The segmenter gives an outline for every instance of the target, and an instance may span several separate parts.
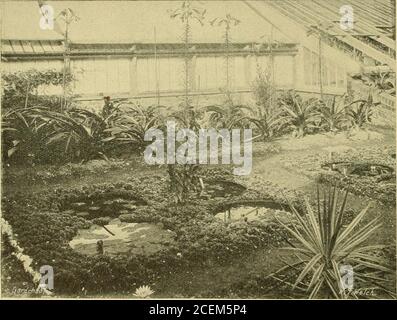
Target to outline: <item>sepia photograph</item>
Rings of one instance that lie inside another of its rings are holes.
[[[69,1],[0,1],[1,77],[1,299],[22,300],[143,300],[151,303],[145,314],[181,317],[188,315],[247,315],[247,300],[396,300],[396,274],[396,0],[203,0]],[[176,302],[187,299],[203,301],[188,310]],[[167,307],[162,300],[175,300],[174,307]],[[221,299],[236,299],[235,304],[220,303]]]

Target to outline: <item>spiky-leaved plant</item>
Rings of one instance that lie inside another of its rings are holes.
[[[175,119],[179,121],[183,124],[185,129],[195,130],[197,126],[198,122],[196,118],[197,114],[189,98],[189,95],[191,87],[191,82],[190,67],[192,55],[190,46],[191,40],[191,23],[194,22],[199,23],[202,27],[204,18],[207,10],[203,10],[192,4],[192,1],[187,0],[182,2],[181,6],[172,12],[170,16],[173,19],[178,19],[182,22],[183,28],[183,38],[184,50],[183,54],[184,62],[184,98],[182,106],[183,110],[177,114],[175,114]],[[188,197],[189,192],[197,187],[197,172],[199,168],[196,164],[186,164],[182,165],[170,164],[168,166],[168,173],[170,180],[170,189],[175,195],[175,202],[178,203],[185,202]]]
[[[292,129],[294,133],[297,137],[302,137],[312,129],[316,128],[319,120],[319,102],[316,98],[312,98],[305,100],[300,96],[294,92],[289,92],[285,97],[280,99],[281,108],[283,112],[280,116],[281,121],[283,122],[286,127]]]
[[[373,103],[373,98],[371,94],[369,94],[367,100],[357,100],[350,104],[348,109],[347,114],[352,126],[356,128],[362,128],[366,124],[370,122],[373,114],[373,108],[377,103]]]
[[[347,126],[347,113],[346,111],[347,107],[344,97],[338,99],[335,95],[331,100],[324,104],[320,109],[321,125],[322,129],[327,130],[325,131],[335,132],[344,128]]]
[[[292,284],[292,288],[303,290],[308,294],[309,298],[322,297],[346,298],[350,296],[355,296],[355,292],[350,292],[344,288],[341,282],[341,274],[340,269],[344,264],[353,266],[355,285],[359,284],[359,288],[374,287],[388,291],[384,273],[394,272],[385,265],[384,261],[379,254],[385,246],[368,244],[370,239],[381,226],[378,217],[368,221],[363,221],[370,205],[364,208],[350,223],[344,224],[348,193],[344,192],[342,203],[338,202],[339,190],[335,187],[324,192],[324,198],[320,200],[320,190],[317,191],[317,205],[314,209],[306,198],[306,211],[302,214],[290,204],[291,210],[296,219],[296,224],[288,225],[280,221],[279,222],[292,236],[288,250],[292,251],[297,261],[288,264],[269,276],[286,284]]]

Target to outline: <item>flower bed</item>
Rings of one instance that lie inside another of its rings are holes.
[[[153,177],[132,178],[124,183],[91,185],[77,188],[60,188],[45,194],[32,194],[28,196],[17,194],[3,198],[3,210],[6,218],[12,226],[19,244],[33,260],[32,265],[37,270],[39,266],[47,264],[53,266],[55,274],[55,294],[68,294],[79,295],[110,292],[124,293],[133,291],[137,286],[146,285],[156,286],[156,282],[163,277],[177,272],[182,268],[195,267],[209,263],[225,264],[232,258],[246,255],[255,250],[269,246],[276,247],[282,245],[286,236],[275,221],[238,221],[226,223],[214,217],[217,199],[202,199],[192,196],[188,204],[176,205],[168,198],[168,188],[165,177]],[[176,235],[176,240],[154,255],[136,254],[115,256],[101,255],[87,256],[74,251],[68,244],[77,234],[78,230],[87,229],[94,223],[99,225],[108,223],[99,218],[91,221],[65,212],[62,205],[76,199],[108,194],[123,194],[127,193],[143,199],[147,204],[138,207],[130,214],[118,217],[125,222],[143,222],[160,224],[163,228],[172,230]],[[265,184],[261,191],[247,190],[242,194],[229,197],[227,201],[256,198],[267,198],[281,195],[281,190],[275,186]],[[227,171],[206,171],[205,176],[217,177],[227,181],[233,180]]]

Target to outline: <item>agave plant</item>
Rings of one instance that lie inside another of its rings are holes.
[[[361,128],[362,127],[367,123],[371,122],[371,118],[373,114],[373,108],[376,104],[373,101],[372,95],[370,93],[367,100],[357,100],[351,103],[349,106],[347,113],[348,118],[350,121],[351,125],[357,128]]]
[[[328,194],[324,193],[324,199],[320,201],[320,190],[317,191],[317,205],[314,209],[306,198],[306,213],[302,214],[291,205],[291,211],[296,218],[296,225],[287,225],[280,221],[278,222],[292,235],[291,247],[286,249],[293,251],[297,261],[289,264],[269,276],[286,284],[291,284],[290,277],[297,275],[292,287],[304,290],[312,298],[319,296],[330,295],[336,298],[346,298],[351,293],[342,285],[340,269],[342,265],[352,265],[354,272],[354,279],[363,289],[366,285],[375,286],[387,290],[383,280],[383,273],[393,272],[378,254],[386,246],[378,245],[368,245],[368,241],[380,227],[379,218],[375,218],[365,223],[364,218],[370,206],[365,207],[349,224],[344,224],[348,192],[344,193],[342,204],[338,203],[339,190],[335,187],[328,190]]]
[[[395,90],[395,73],[389,72],[383,72],[379,71],[377,72],[373,72],[370,74],[368,76],[370,84],[381,90],[386,91]]]
[[[291,91],[287,96],[280,99],[280,102],[283,112],[280,117],[281,121],[285,124],[286,127],[292,129],[295,136],[302,137],[312,129],[318,127],[318,123],[320,118],[319,113],[319,102],[316,98],[311,98],[307,100],[303,100],[299,95]]]
[[[106,131],[111,122],[113,117],[113,113],[105,118],[97,114],[87,110],[75,109],[62,113],[45,110],[40,113],[40,117],[47,122],[53,124],[53,131],[48,134],[46,143],[49,145],[63,145],[65,154],[69,154],[72,159],[77,159],[85,161],[101,156],[107,159],[105,152],[105,145],[108,141],[109,135]]]
[[[257,127],[260,132],[260,136],[266,141],[274,137],[278,133],[282,130],[283,126],[283,120],[280,116],[280,113],[276,111],[270,111],[269,109],[265,109],[261,106],[256,105],[254,106],[246,107],[249,111],[249,115],[244,118],[245,119],[252,123]]]
[[[235,104],[231,98],[232,97],[227,97],[225,101],[222,105],[214,105],[206,107],[206,112],[210,113],[209,121],[212,126],[216,128],[224,128],[230,130],[237,127],[241,128],[247,125],[246,116],[243,111],[248,107],[239,104]]]
[[[168,115],[168,120],[176,121],[181,128],[188,128],[192,130],[198,130],[206,127],[209,122],[208,115],[203,109],[190,105],[186,108],[184,103],[181,103],[176,111],[171,112],[169,116]]]
[[[151,142],[144,141],[145,134],[149,128],[159,128],[163,126],[164,122],[164,118],[161,111],[164,107],[160,106],[153,106],[143,107],[137,104],[127,105],[111,124],[111,125],[103,131],[111,135],[103,140],[107,142],[112,141],[124,144],[134,145],[139,150]]]
[[[320,109],[321,127],[327,131],[335,132],[339,130],[344,129],[347,125],[347,109],[348,105],[345,104],[345,96],[338,99],[334,96],[329,102],[323,105]]]
[[[24,160],[30,159],[33,161],[35,157],[37,157],[45,142],[44,142],[47,132],[47,122],[42,119],[38,114],[44,109],[36,107],[32,107],[30,108],[23,108],[7,111],[2,115],[2,136],[4,152],[3,157],[4,160],[9,159],[17,155]]]

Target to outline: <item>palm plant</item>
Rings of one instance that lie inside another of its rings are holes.
[[[288,250],[292,250],[298,262],[290,263],[269,276],[286,284],[291,284],[289,280],[291,276],[297,275],[292,288],[300,288],[309,294],[309,298],[314,298],[322,294],[327,294],[337,298],[347,298],[352,293],[345,289],[341,282],[340,268],[344,265],[352,265],[354,270],[354,279],[359,282],[362,288],[366,285],[375,285],[380,288],[388,291],[382,274],[392,272],[386,265],[378,253],[386,246],[378,245],[367,245],[368,241],[380,227],[379,218],[374,218],[368,222],[362,223],[369,207],[365,207],[348,225],[344,223],[348,192],[344,193],[342,204],[339,206],[338,199],[339,192],[335,186],[333,190],[329,187],[328,194],[324,191],[324,197],[321,202],[319,188],[317,192],[317,205],[314,209],[306,198],[306,214],[301,214],[290,204],[291,210],[296,219],[296,225],[288,226],[279,220],[279,222],[290,234],[293,239]]]
[[[303,100],[299,95],[293,92],[289,92],[287,96],[280,99],[280,102],[283,112],[280,117],[281,121],[284,123],[287,128],[291,128],[297,137],[302,137],[308,132],[314,128],[318,127],[319,115],[319,102],[316,98],[311,98],[307,100]]]

